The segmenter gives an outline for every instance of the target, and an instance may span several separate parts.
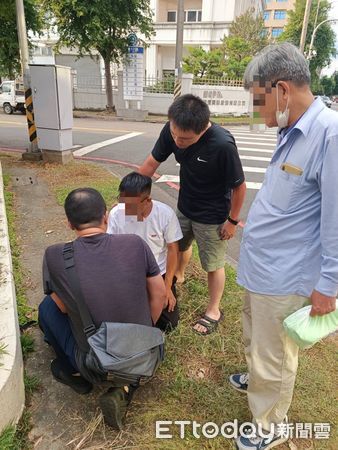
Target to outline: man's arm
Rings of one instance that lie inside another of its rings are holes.
[[[239,220],[240,212],[245,198],[246,190],[246,183],[244,182],[237,187],[233,188],[232,195],[231,204],[231,208],[230,217],[234,220]],[[234,225],[228,221],[226,221],[222,228],[221,233],[221,240],[229,240],[235,235],[236,231],[236,225]]]
[[[336,299],[338,288],[338,229],[337,225],[338,221],[338,178],[336,174],[336,170],[338,163],[338,135],[328,138],[324,159],[320,176],[321,206],[320,231],[320,236],[322,252],[322,261],[319,281],[317,283],[310,297],[312,307],[310,315],[324,315],[333,311],[336,309]]]
[[[155,325],[157,322],[165,306],[166,300],[166,291],[164,282],[162,277],[159,273],[159,275],[153,276],[146,279],[149,302],[152,320]]]
[[[160,164],[160,162],[159,162],[150,154],[143,163],[139,169],[139,173],[143,175],[145,175],[151,177],[153,176]]]
[[[174,276],[177,268],[178,260],[178,254],[179,250],[177,241],[167,244],[167,252],[166,271],[165,278],[166,296],[168,304],[168,310],[173,311],[175,307],[176,303],[176,299],[172,292],[171,288]]]

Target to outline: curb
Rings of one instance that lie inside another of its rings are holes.
[[[136,122],[165,124],[169,120],[164,116],[163,118],[158,116],[158,118],[150,116],[144,120],[140,120],[128,118],[113,116],[106,115],[102,114],[90,114],[83,111],[83,114],[78,111],[73,111],[73,117],[76,118],[83,119],[81,118],[88,119],[110,121],[119,121]],[[241,126],[250,125],[249,121],[235,122],[225,120],[221,122],[214,122],[221,126]],[[211,121],[214,119],[211,115]]]
[[[5,346],[5,354],[0,355],[0,433],[5,427],[17,423],[21,416],[25,403],[25,397],[23,375],[23,363],[20,340],[20,333],[18,321],[15,289],[13,275],[11,253],[9,241],[7,219],[5,205],[3,185],[2,168],[0,162],[0,340]]]

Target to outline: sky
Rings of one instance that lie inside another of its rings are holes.
[[[325,75],[331,75],[334,71],[338,71],[338,54],[336,58],[336,59],[332,61],[331,65],[327,68],[323,69],[322,74]],[[331,2],[332,6],[329,17],[333,19],[338,19],[338,5],[338,0],[332,0]],[[338,51],[338,20],[337,21],[332,23],[332,27],[336,34],[336,43],[337,53]]]

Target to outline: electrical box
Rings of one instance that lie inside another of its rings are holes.
[[[45,150],[62,151],[71,149],[73,144],[72,138],[73,116],[72,87],[71,68],[69,67],[54,65],[30,65],[31,84],[33,100],[35,124],[37,128],[38,145],[41,150]]]

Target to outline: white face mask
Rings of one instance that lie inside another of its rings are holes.
[[[288,107],[289,101],[289,97],[287,100],[287,104],[285,109],[284,112],[280,111],[279,108],[278,86],[278,82],[276,86],[277,107],[276,114],[276,118],[277,124],[279,128],[284,128],[288,126],[289,117],[290,111]]]

